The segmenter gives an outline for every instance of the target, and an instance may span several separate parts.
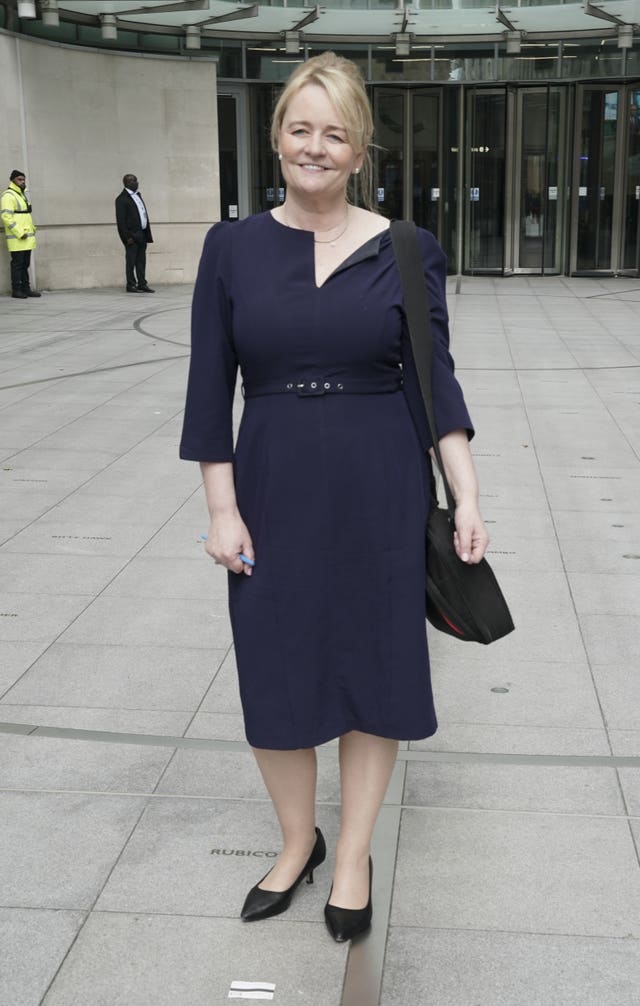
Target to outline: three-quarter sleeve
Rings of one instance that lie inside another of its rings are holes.
[[[231,246],[232,224],[223,221],[210,229],[205,240],[193,296],[191,323],[191,353],[185,411],[179,457],[186,460],[206,462],[227,462],[233,460],[233,437],[232,410],[237,371],[237,360],[232,336],[231,267]]]
[[[453,430],[464,429],[471,440],[474,431],[461,388],[454,372],[454,362],[449,350],[449,322],[446,301],[446,256],[439,244],[430,232],[417,227],[417,234],[423,261],[424,273],[428,291],[433,346],[432,361],[432,392],[434,413],[439,440]],[[406,330],[403,341],[404,375],[405,390],[421,444],[425,450],[432,446],[417,373],[415,367],[409,334]]]

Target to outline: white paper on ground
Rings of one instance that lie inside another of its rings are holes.
[[[228,999],[250,999],[268,1001],[274,1000],[275,984],[270,982],[262,982],[242,981],[236,980],[231,983]]]

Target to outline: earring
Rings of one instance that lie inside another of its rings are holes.
[[[358,167],[354,169],[354,174],[357,175],[359,174],[361,169]]]
[[[282,154],[280,153],[279,152],[278,157],[279,161],[282,161]]]

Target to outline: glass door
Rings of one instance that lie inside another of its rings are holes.
[[[374,149],[374,201],[383,215],[390,219],[402,219],[406,216],[404,212],[406,131],[405,126],[405,91],[385,88],[378,88],[374,94],[374,134],[376,145]]]
[[[630,88],[625,105],[626,109],[627,131],[625,162],[623,220],[623,240],[621,266],[621,271],[640,275],[640,90]]]
[[[250,211],[249,204],[249,187],[247,171],[248,159],[246,155],[248,139],[247,132],[246,91],[242,86],[225,85],[217,97],[219,157],[220,201],[220,220],[234,220],[247,216]]]
[[[443,194],[441,172],[441,151],[440,94],[436,91],[411,91],[411,124],[412,152],[411,165],[412,217],[417,225],[429,230],[438,236],[442,233],[442,216]]]
[[[562,265],[562,244],[565,194],[566,186],[564,177],[566,120],[566,90],[550,87],[542,89],[522,89],[518,91],[515,104],[517,145],[514,161],[512,218],[514,231],[512,245],[514,271],[542,274],[560,272]]]
[[[442,188],[441,89],[411,89],[377,88],[374,93],[375,146],[374,151],[374,192],[380,212],[391,219],[413,219],[417,225],[430,230],[439,237],[442,231]]]
[[[481,90],[473,88],[467,95],[466,156],[465,174],[466,183],[464,270],[470,272],[502,272],[504,267],[505,245],[505,169],[506,157],[505,124],[507,95],[504,90]]]
[[[621,146],[619,142],[622,104],[620,89],[606,86],[587,86],[579,88],[576,112],[576,131],[574,147],[573,192],[573,225],[570,270],[572,274],[616,271],[618,265],[617,236],[619,229],[613,225],[619,217],[620,185],[616,185]]]

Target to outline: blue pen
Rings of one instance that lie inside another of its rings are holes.
[[[251,559],[243,553],[239,553],[238,556],[242,562],[252,567],[256,566],[255,565],[255,561]],[[207,534],[200,534],[200,539],[206,541],[207,539]]]

